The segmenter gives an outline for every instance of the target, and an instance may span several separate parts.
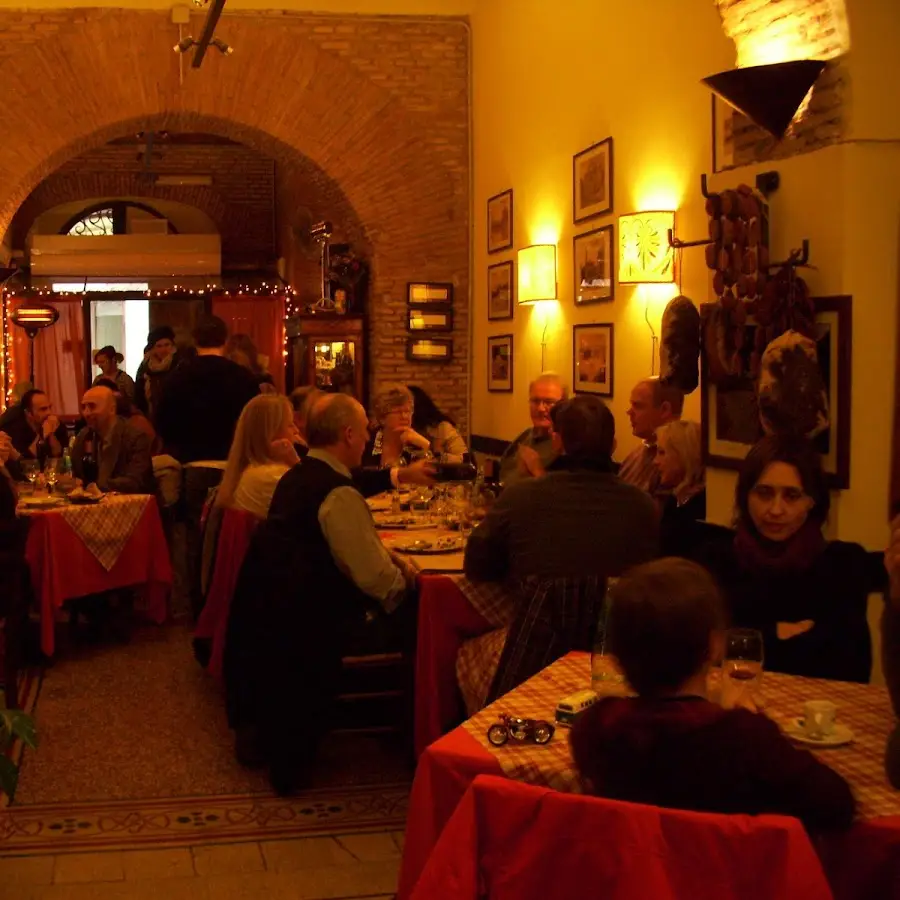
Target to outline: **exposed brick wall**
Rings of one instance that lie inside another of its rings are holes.
[[[737,62],[739,67],[799,59],[823,59],[832,61],[820,77],[805,109],[783,140],[777,141],[742,115],[720,104],[717,128],[721,137],[717,161],[719,169],[782,158],[818,149],[841,140],[846,130],[845,104],[848,79],[847,68],[838,60],[849,48],[849,33],[844,0],[716,0],[725,32],[735,43]]]
[[[137,145],[119,145],[99,147],[72,159],[41,183],[20,208],[13,222],[15,247],[22,247],[27,234],[38,215],[57,205],[85,198],[127,196],[176,201],[197,207],[212,218],[221,233],[224,265],[247,264],[270,265],[276,257],[274,223],[275,161],[247,147],[218,145],[166,146],[162,144],[153,159],[152,170],[155,174],[207,174],[213,177],[213,186],[155,186],[143,176],[142,148]]]
[[[199,72],[186,66],[183,86],[172,45],[178,33],[165,12],[85,9],[47,13],[0,10],[0,73],[7,121],[16,123],[0,143],[0,235],[38,183],[70,160],[124,135],[149,129],[211,133],[235,140],[276,161],[276,244],[302,281],[310,269],[291,245],[292,216],[300,205],[336,224],[336,237],[345,236],[371,254],[370,314],[372,381],[400,379],[424,384],[450,413],[467,425],[469,286],[469,194],[468,25],[454,19],[376,19],[283,13],[241,13],[223,16],[217,33],[236,49],[230,58],[211,51]],[[455,283],[454,361],[444,367],[406,363],[406,284],[410,281],[449,281]],[[115,48],[141,48],[134,57]],[[123,64],[111,71],[108,61],[122,58]],[[203,18],[197,16],[191,29],[198,34]]]

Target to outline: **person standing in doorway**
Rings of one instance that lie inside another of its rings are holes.
[[[128,398],[129,401],[134,400],[135,394],[135,381],[119,366],[124,360],[123,354],[117,352],[113,346],[108,345],[96,351],[93,358],[94,364],[100,368],[101,372],[94,380],[92,386],[96,386],[100,379],[105,378],[115,382],[117,392]]]
[[[250,371],[224,356],[229,334],[226,323],[217,316],[206,316],[199,319],[192,333],[197,357],[179,365],[166,381],[158,406],[156,425],[165,447],[184,466],[183,508],[187,533],[187,570],[194,614],[198,615],[202,606],[200,579],[200,560],[202,547],[201,516],[210,490],[220,484],[238,419],[246,403],[259,393],[259,384]]]
[[[135,387],[135,401],[137,406],[155,426],[158,407],[165,383],[178,365],[179,359],[176,349],[174,329],[167,325],[155,327],[149,332],[144,360],[138,370]]]

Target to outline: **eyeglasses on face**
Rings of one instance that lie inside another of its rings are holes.
[[[545,398],[529,397],[529,403],[534,406],[552,408],[559,401]]]

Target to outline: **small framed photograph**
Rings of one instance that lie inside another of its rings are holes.
[[[488,253],[495,253],[509,249],[513,246],[513,192],[511,188],[488,199],[487,204],[487,245]]]
[[[513,392],[513,334],[494,336],[488,338],[488,390],[492,392]]]
[[[453,285],[449,283],[408,283],[407,288],[407,299],[408,305],[424,305],[433,303],[442,304],[452,304],[453,296]]]
[[[613,343],[614,327],[612,323],[577,325],[573,326],[573,385],[576,393],[589,393],[607,397],[613,397],[614,349]]]
[[[576,305],[612,301],[614,297],[614,225],[610,225],[573,237],[574,279],[574,294]]]
[[[514,266],[512,260],[493,265],[488,267],[488,319],[492,321],[512,319],[514,314]]]
[[[411,362],[429,362],[441,363],[451,361],[453,356],[453,341],[449,338],[409,338],[407,342],[407,359]]]
[[[448,332],[453,330],[453,309],[449,307],[443,309],[439,308],[436,306],[408,307],[408,331],[413,332],[427,331]]]
[[[576,224],[586,220],[613,211],[613,139],[610,137],[576,154],[573,158],[573,220]]]

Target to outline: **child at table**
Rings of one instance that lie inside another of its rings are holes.
[[[607,625],[608,645],[638,697],[606,697],[584,712],[573,728],[570,739],[573,756],[587,790],[600,796],[663,807],[734,814],[781,813],[799,818],[809,832],[850,826],[856,802],[846,781],[809,752],[793,746],[767,716],[747,709],[724,709],[706,699],[706,679],[712,660],[722,655],[723,602],[714,581],[704,569],[685,560],[663,559],[634,568],[613,587]]]

